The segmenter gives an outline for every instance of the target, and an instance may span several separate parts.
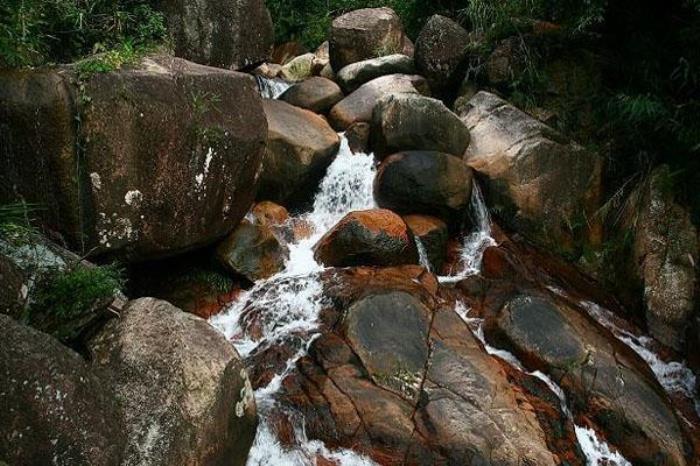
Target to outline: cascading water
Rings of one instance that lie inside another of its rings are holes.
[[[301,339],[300,335],[306,335],[305,340],[298,344],[298,351],[288,360],[284,369],[265,386],[257,389],[255,394],[260,421],[255,441],[248,460],[248,466],[261,465],[292,466],[314,464],[314,458],[319,455],[347,466],[360,466],[373,465],[371,461],[349,450],[329,451],[322,442],[308,440],[302,419],[294,416],[297,448],[290,450],[281,446],[268,419],[273,409],[280,408],[275,398],[283,380],[295,366],[298,359],[305,355],[308,348],[317,334],[318,316],[323,304],[323,288],[318,275],[324,268],[314,260],[312,246],[348,212],[376,207],[371,189],[376,169],[372,154],[351,154],[346,137],[341,134],[341,144],[337,155],[321,183],[311,211],[289,220],[308,224],[310,233],[307,237],[289,245],[290,254],[283,270],[272,277],[259,281],[225,312],[211,319],[211,323],[222,331],[244,358],[289,338]],[[261,339],[253,338],[248,331],[247,311],[252,306],[265,309],[262,322],[256,321]]]
[[[499,357],[517,369],[541,380],[557,395],[560,401],[562,410],[573,421],[573,417],[568,407],[564,391],[548,376],[540,371],[528,372],[516,356],[507,351],[490,346],[485,339],[483,329],[483,319],[469,316],[469,308],[457,300],[455,311],[469,327],[476,338],[480,340],[488,354]],[[633,466],[620,453],[612,449],[605,441],[600,439],[592,429],[574,424],[575,433],[580,447],[586,458],[588,466]]]
[[[273,79],[257,75],[255,77],[261,97],[269,99],[276,99],[292,85],[288,82],[280,79]]]
[[[480,273],[483,255],[485,250],[489,247],[497,244],[491,235],[491,219],[480,188],[476,180],[474,180],[471,194],[469,215],[473,224],[473,228],[472,232],[465,236],[462,245],[460,252],[460,257],[459,268],[454,274],[447,276],[441,276],[437,279],[442,283],[450,283],[457,282],[469,276]]]
[[[414,238],[416,245],[419,257],[419,264],[423,267],[430,272],[432,272],[431,266],[425,246],[420,238],[416,235],[414,235]]]

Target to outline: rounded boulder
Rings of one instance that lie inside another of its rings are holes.
[[[339,86],[329,79],[322,77],[312,77],[291,87],[280,96],[280,99],[292,105],[312,111],[316,113],[326,113],[334,105],[343,98],[343,94]]]

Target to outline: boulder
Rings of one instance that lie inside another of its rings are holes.
[[[418,263],[418,257],[415,242],[404,221],[399,216],[388,210],[381,209],[363,210],[349,213],[321,238],[314,247],[314,258],[326,266],[343,267],[361,265],[371,265],[386,266]]]
[[[340,142],[338,135],[328,124],[325,119],[310,111],[301,109],[279,100],[265,100],[263,105],[268,122],[268,140],[260,182],[259,198],[270,200],[284,204],[297,202],[311,196],[339,148]]]
[[[321,70],[315,66],[316,58],[313,53],[306,53],[292,59],[283,66],[280,71],[279,76],[287,81],[296,82],[306,80]]]
[[[255,196],[256,176],[262,162],[266,137],[266,126],[260,98],[252,77],[243,74],[199,65],[176,58],[151,55],[133,66],[84,78],[84,85],[77,89],[74,70],[0,72],[0,117],[5,123],[0,129],[0,138],[5,148],[0,156],[0,203],[19,197],[47,207],[43,222],[64,234],[74,250],[116,256],[129,262],[168,256],[208,244],[224,236],[243,218]],[[80,105],[80,126],[75,124],[79,101]],[[42,188],[37,187],[37,179],[44,180]],[[79,155],[75,150],[81,140]]]
[[[244,465],[255,435],[257,419],[254,397],[244,366],[232,345],[204,320],[181,311],[167,302],[149,298],[142,298],[129,303],[119,320],[113,321],[89,344],[93,365],[107,374],[108,384],[122,404],[122,416],[108,419],[122,422],[128,437],[123,452],[123,464],[140,464],[161,465],[184,464],[198,465],[219,464]]]
[[[537,243],[560,253],[575,254],[583,243],[595,248],[600,242],[600,224],[595,215],[600,205],[602,160],[599,156],[568,140],[560,134],[496,96],[481,90],[470,100],[461,116],[471,135],[471,141],[466,152],[466,162],[484,178],[487,202],[491,210],[500,213],[501,220],[509,226]]]
[[[447,224],[438,218],[426,215],[409,215],[402,217],[413,234],[418,238],[425,249],[425,252],[432,271],[436,273],[440,273],[446,258],[449,235]]]
[[[416,75],[393,74],[377,78],[364,84],[335,105],[330,111],[329,118],[334,128],[342,131],[355,122],[369,122],[372,118],[372,113],[377,102],[384,94],[395,93],[415,93],[428,94],[429,92],[425,79]]]
[[[373,111],[372,128],[372,148],[375,155],[381,159],[396,152],[407,150],[429,150],[442,152],[462,157],[469,143],[470,138],[468,130],[462,121],[439,100],[415,94],[389,94],[378,101]]]
[[[122,449],[125,442],[124,427],[119,415],[119,406],[113,392],[97,377],[83,358],[48,335],[23,325],[7,316],[0,314],[0,372],[2,379],[0,394],[0,458],[9,464],[64,465],[121,465]]]
[[[433,15],[426,23],[416,40],[415,51],[415,64],[418,71],[426,77],[431,88],[434,92],[440,94],[459,84],[464,74],[468,52],[467,48],[470,41],[469,33],[457,23],[446,17],[439,15]]]
[[[574,414],[584,416],[596,423],[609,442],[618,448],[632,464],[653,464],[686,465],[692,464],[686,449],[688,445],[680,423],[663,389],[637,354],[614,339],[606,329],[594,324],[585,316],[563,304],[558,304],[537,295],[521,294],[507,301],[495,318],[487,323],[485,331],[489,340],[512,351],[529,370],[541,370],[556,380],[564,391]]]
[[[296,57],[308,53],[308,49],[301,43],[294,41],[290,41],[275,46],[270,57],[270,61],[275,64],[284,65]]]
[[[289,214],[286,208],[271,201],[263,201],[256,203],[251,211],[253,217],[256,224],[267,226],[279,226],[284,224],[289,218]]]
[[[338,102],[343,99],[343,94],[339,86],[332,81],[322,77],[312,77],[292,86],[279,97],[282,100],[287,102],[292,105],[322,114],[327,112]]]
[[[24,273],[15,264],[10,258],[0,252],[0,314],[5,314],[11,316],[16,319],[19,319],[27,302],[28,290]]]
[[[374,195],[378,206],[403,214],[423,214],[437,216],[452,226],[458,226],[464,220],[469,202],[472,185],[472,172],[460,158],[439,152],[429,151],[408,151],[395,154],[387,158],[380,166],[374,182]]]
[[[175,55],[202,64],[236,70],[245,68],[266,61],[272,52],[273,40],[273,25],[272,20],[263,0],[239,0],[232,2],[220,0],[159,0],[159,5],[165,14],[168,30],[174,49]]]
[[[689,211],[675,202],[672,191],[667,187],[672,175],[668,166],[663,165],[654,170],[638,195],[638,214],[634,226],[630,226],[634,232],[633,255],[633,268],[643,285],[647,327],[652,335],[663,343],[677,350],[685,349],[686,333],[692,325],[692,317],[697,304],[696,297],[697,264],[699,259],[698,231],[692,222]]]
[[[331,25],[329,43],[329,54],[331,64],[334,70],[339,70],[350,64],[371,58],[398,53],[410,52],[409,44],[399,17],[392,9],[384,7],[382,8],[368,8],[351,11],[334,19]]]
[[[252,282],[272,276],[284,268],[285,262],[289,255],[288,248],[278,240],[271,227],[263,224],[252,224],[245,219],[226,239],[219,244],[216,250],[217,259],[225,268],[234,273],[242,276]]]
[[[324,289],[329,305],[323,316],[320,333],[285,381],[280,400],[304,417],[308,438],[323,440],[328,446],[350,448],[381,464],[454,464],[553,465],[558,464],[583,465],[584,461],[576,446],[572,423],[560,409],[558,399],[538,380],[523,373],[521,380],[514,380],[506,365],[491,357],[452,308],[438,304],[436,278],[415,265],[398,268],[356,268],[328,271],[324,277]]]
[[[361,85],[376,78],[386,75],[393,74],[415,74],[414,60],[410,57],[402,54],[394,54],[375,58],[372,58],[347,65],[338,71],[336,78],[341,87],[347,92],[352,92]]]

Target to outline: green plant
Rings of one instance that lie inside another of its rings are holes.
[[[40,271],[32,291],[32,301],[24,316],[24,320],[31,325],[53,335],[62,340],[71,340],[76,338],[98,317],[97,313],[105,308],[113,298],[125,285],[122,269],[116,265],[92,266],[76,263],[65,269],[51,268]]]
[[[144,0],[6,0],[0,4],[0,67],[10,67],[31,66],[59,62],[71,62],[91,54],[107,52],[129,42],[135,48],[163,41],[166,35],[164,16],[155,10]]]
[[[19,202],[4,205],[0,205],[0,238],[14,243],[21,242],[25,242],[30,235],[36,231],[33,225],[33,214],[41,210],[41,207],[36,204],[32,204],[24,202]]]

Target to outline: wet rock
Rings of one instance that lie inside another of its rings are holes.
[[[356,122],[369,122],[372,118],[372,113],[377,102],[384,95],[390,93],[415,93],[428,94],[429,92],[425,79],[416,75],[395,74],[380,77],[366,83],[347,96],[332,108],[329,117],[332,124],[337,130],[343,130]]]
[[[245,219],[224,241],[219,244],[216,250],[216,257],[222,265],[233,273],[243,276],[252,282],[269,277],[280,271],[289,255],[287,247],[280,243],[270,227],[260,224],[252,224]]]
[[[469,132],[464,123],[439,100],[415,94],[390,94],[380,99],[374,108],[372,123],[372,147],[376,156],[381,158],[399,151],[412,150],[432,150],[446,153],[461,157],[464,153],[469,143]]]
[[[681,426],[665,394],[638,356],[628,348],[622,346],[605,330],[594,325],[585,317],[563,305],[557,305],[546,299],[531,295],[518,295],[507,302],[492,322],[487,323],[486,332],[488,337],[511,350],[530,370],[539,369],[551,375],[564,390],[574,413],[588,418],[597,423],[609,442],[618,447],[626,458],[634,464],[667,464],[680,465],[691,464],[686,456],[686,443]]]
[[[125,441],[124,426],[119,417],[119,407],[114,395],[94,373],[82,357],[46,334],[25,326],[5,315],[0,315],[0,375],[3,381],[0,393],[0,458],[10,464],[105,465],[120,465],[122,457],[121,453]]]
[[[198,65],[175,57],[151,56],[134,65],[110,73],[97,73],[85,81],[83,90],[76,89],[74,72],[63,69],[46,72],[27,71],[0,73],[2,120],[7,122],[0,136],[7,143],[0,159],[0,203],[20,197],[47,207],[44,223],[63,233],[75,250],[118,256],[121,260],[136,261],[169,256],[216,241],[231,230],[246,213],[253,199],[267,133],[262,105],[254,82],[249,75]],[[80,128],[74,124],[75,104],[82,96],[91,100],[82,110]],[[82,141],[80,174],[76,173],[78,140]],[[36,179],[50,180],[37,189]],[[173,217],[177,219],[177,230],[172,227]]]
[[[256,203],[251,211],[256,223],[265,226],[282,226],[289,218],[289,214],[286,208],[271,201],[263,201]]]
[[[414,235],[419,238],[425,249],[432,271],[438,273],[441,271],[446,258],[449,235],[448,229],[446,223],[435,217],[424,215],[409,215],[402,217]]]
[[[273,27],[272,20],[263,0],[238,0],[234,2],[219,0],[160,0],[159,5],[166,15],[167,27],[173,44],[175,55],[199,63],[229,69],[240,69],[266,61],[269,57],[273,47]]]
[[[17,319],[21,316],[22,311],[26,305],[28,290],[23,272],[14,263],[10,258],[0,253],[0,314],[5,314]]]
[[[461,118],[470,130],[471,141],[466,153],[468,165],[484,177],[489,208],[500,212],[501,221],[536,242],[561,253],[575,253],[582,243],[595,247],[600,241],[600,225],[594,214],[599,207],[600,198],[602,161],[599,156],[566,139],[562,135],[492,94],[482,91],[473,96]]]
[[[414,63],[412,58],[403,54],[395,54],[364,60],[347,65],[338,71],[337,76],[337,81],[346,92],[352,92],[364,83],[385,75],[396,74],[414,74],[415,70]]]
[[[242,362],[231,344],[204,320],[183,312],[166,302],[150,298],[143,298],[130,302],[118,321],[112,321],[89,345],[95,366],[109,374],[109,384],[122,402],[122,418],[116,417],[126,426],[127,440],[123,453],[123,462],[127,464],[146,463],[156,465],[187,464],[199,465],[224,464],[244,465],[255,434],[257,419],[252,389]]]
[[[426,77],[432,90],[437,93],[441,93],[447,90],[451,86],[455,86],[462,80],[465,65],[465,61],[468,53],[467,48],[470,40],[468,32],[458,24],[450,19],[440,15],[433,15],[427,22],[421,31],[416,41],[415,52],[415,59],[416,67],[420,73]]]
[[[329,52],[331,64],[334,70],[339,70],[350,64],[375,57],[399,53],[403,53],[407,42],[400,19],[392,9],[384,7],[385,8],[368,8],[355,10],[342,15],[334,19],[331,25],[329,44]]]
[[[368,153],[369,147],[369,141],[371,128],[369,123],[365,122],[357,122],[348,127],[345,132],[345,136],[348,142],[349,147],[352,153]]]
[[[415,243],[404,221],[399,216],[388,210],[381,209],[351,212],[344,217],[327,233],[318,242],[314,247],[315,259],[327,266],[342,267],[361,265],[375,265],[388,266],[406,264],[414,264],[418,262],[418,257]]]
[[[633,262],[636,273],[643,283],[647,325],[651,334],[661,342],[678,350],[684,349],[687,330],[691,327],[693,311],[696,306],[696,292],[697,266],[699,258],[698,232],[692,222],[689,211],[674,201],[673,194],[667,187],[671,176],[669,166],[661,166],[653,171],[639,196],[640,206],[634,228],[634,253]]]
[[[265,100],[263,105],[268,122],[268,142],[263,165],[263,170],[260,180],[259,198],[271,200],[286,205],[308,198],[315,190],[326,169],[331,162],[339,147],[340,141],[338,136],[323,118],[310,111],[300,109],[280,100]]]
[[[463,220],[470,198],[472,183],[472,172],[460,158],[447,154],[431,151],[407,151],[395,154],[385,159],[379,168],[374,185],[374,195],[379,206],[404,214],[419,214],[434,215],[455,226]]]
[[[291,87],[280,96],[280,99],[289,103],[295,106],[310,110],[316,113],[325,113],[338,102],[343,99],[343,94],[339,86],[332,81],[322,77],[312,77],[300,83],[296,84]]]
[[[492,461],[507,465],[532,464],[559,465],[558,458],[566,458],[572,466],[584,464],[572,441],[564,450],[557,446],[555,436],[573,439],[573,425],[559,409],[556,398],[535,403],[535,398],[519,389],[513,389],[507,373],[498,361],[487,354],[465,324],[451,308],[439,306],[436,296],[437,286],[434,277],[417,267],[377,269],[363,268],[337,270],[327,274],[324,289],[334,308],[324,319],[324,329],[284,384],[282,400],[305,415],[308,437],[321,439],[329,446],[350,447],[382,464],[488,464]],[[556,434],[544,427],[538,416],[545,413],[558,422]]]

